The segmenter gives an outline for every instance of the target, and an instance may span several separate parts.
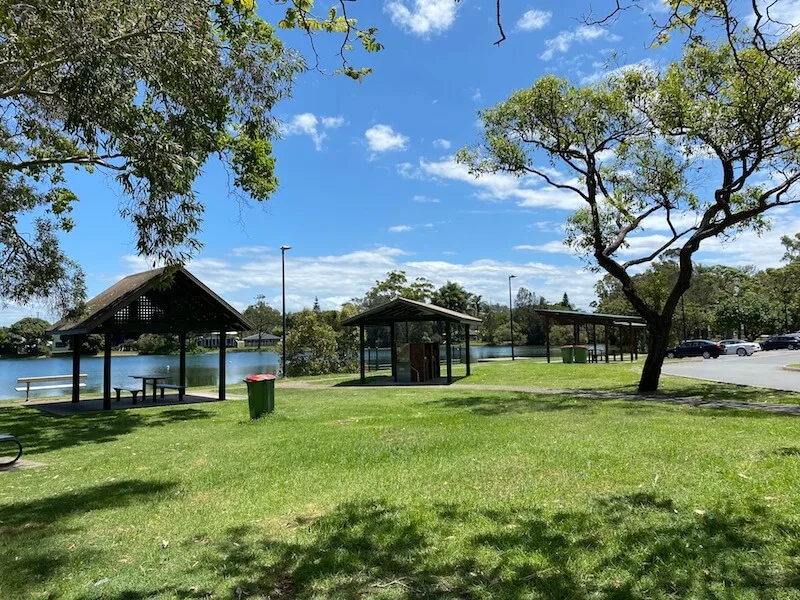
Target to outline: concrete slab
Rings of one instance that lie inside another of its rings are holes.
[[[151,396],[145,402],[140,399],[137,404],[133,406],[131,397],[123,398],[119,403],[112,399],[111,410],[131,410],[170,406],[182,406],[201,403],[218,402],[218,398],[212,395],[186,394],[183,401],[178,401],[178,394],[166,394],[163,399],[159,397],[157,402],[153,403]],[[34,404],[29,405],[45,412],[57,416],[66,416],[99,412],[103,412],[103,402],[101,398],[81,400],[78,404],[70,401],[64,401]],[[239,399],[230,396],[230,400]]]

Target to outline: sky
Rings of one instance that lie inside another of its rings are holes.
[[[638,66],[661,69],[678,55],[677,46],[651,50],[651,18],[664,14],[660,0],[642,0],[643,10],[630,11],[603,28],[581,22],[590,2],[504,2],[503,18],[507,39],[498,47],[494,0],[360,0],[347,6],[363,26],[374,26],[385,49],[376,54],[353,53],[353,63],[375,69],[362,83],[312,70],[299,77],[292,97],[274,109],[282,124],[283,138],[274,144],[280,188],[267,203],[242,203],[229,193],[229,176],[219,163],[209,161],[195,187],[206,208],[201,239],[205,247],[186,267],[240,310],[262,293],[272,306],[281,309],[281,245],[292,246],[285,255],[287,310],[311,307],[316,296],[323,309],[335,308],[364,292],[391,270],[403,269],[409,278],[426,277],[439,287],[450,279],[494,302],[508,302],[508,275],[517,275],[512,284],[556,302],[566,292],[576,306],[588,309],[598,277],[563,242],[563,223],[576,206],[576,199],[534,180],[498,175],[476,179],[453,160],[456,149],[479,141],[478,113],[552,72],[582,86],[594,83],[616,69]],[[152,266],[136,254],[132,226],[118,214],[123,197],[110,177],[74,171],[68,178],[80,199],[73,212],[76,228],[61,237],[64,249],[84,268],[90,298],[122,277]],[[778,266],[783,253],[779,236],[800,231],[800,210],[788,209],[774,216],[772,229],[761,237],[749,232],[725,243],[714,239],[697,254],[698,262],[734,265]],[[39,305],[0,307],[0,326],[28,315],[56,319]],[[630,253],[659,246],[666,232],[655,224],[632,239]],[[338,66],[333,53],[340,40],[330,39],[319,44],[323,68],[331,71]],[[783,21],[800,24],[800,0],[778,0]],[[308,55],[308,43],[296,32],[282,32],[289,43]],[[280,9],[263,0],[259,13],[274,22]],[[612,0],[595,0],[590,4],[599,14]]]

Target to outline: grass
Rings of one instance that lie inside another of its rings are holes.
[[[748,411],[716,411],[651,403],[451,388],[356,389],[348,387],[303,390],[278,387],[277,414],[251,423],[244,401],[153,408],[62,418],[49,417],[30,407],[0,407],[0,431],[13,431],[26,442],[27,458],[45,463],[46,467],[0,474],[0,598],[132,600],[202,598],[441,598],[789,598],[798,596],[800,527],[800,420]]]

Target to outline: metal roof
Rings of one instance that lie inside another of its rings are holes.
[[[373,326],[384,326],[399,322],[437,321],[454,322],[464,324],[477,324],[483,322],[479,318],[435,305],[400,297],[368,310],[360,314],[343,321],[342,326],[354,326],[358,325]]]
[[[280,340],[281,338],[272,334],[266,332],[261,334],[260,334],[261,341],[269,341]],[[260,336],[256,333],[243,338],[241,339],[244,341],[258,341]]]
[[[253,330],[253,324],[183,267],[170,273],[163,267],[125,277],[87,302],[79,315],[62,319],[52,326],[48,334],[71,335],[117,331],[128,333],[176,333],[192,331],[196,332],[234,329]],[[142,310],[131,311],[133,304],[142,305]]]
[[[568,325],[593,324],[623,326],[646,327],[646,322],[642,317],[630,315],[620,315],[597,313],[591,313],[567,310],[547,309],[535,308],[535,312],[541,316],[556,324]]]

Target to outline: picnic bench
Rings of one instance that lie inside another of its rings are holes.
[[[29,400],[30,391],[48,390],[57,389],[73,389],[72,374],[69,375],[42,376],[28,377],[22,377],[17,379],[17,384],[26,384],[22,386],[14,388],[18,392],[24,391],[26,394],[25,402]],[[45,383],[50,382],[63,382],[68,381],[70,383],[52,383],[49,385],[36,385],[32,386],[31,384]],[[87,374],[80,374],[79,378],[84,380],[87,378]],[[86,387],[86,383],[81,382],[78,387]]]
[[[162,400],[165,396],[165,390],[168,389],[173,390],[177,390],[178,392],[179,401],[183,401],[186,388],[187,387],[183,385],[173,384],[164,383],[162,384],[158,384],[161,394]]]
[[[137,394],[143,390],[137,387],[116,386],[112,388],[116,391],[116,401],[119,402],[121,401],[121,392],[126,391],[131,393],[132,397],[132,404],[135,405],[137,404]]]
[[[17,462],[21,456],[23,448],[21,443],[14,436],[10,434],[0,434],[0,444],[5,443],[9,443],[16,444],[17,448],[17,452],[15,457],[9,462],[4,462],[0,463],[0,467],[8,466],[13,464]]]

